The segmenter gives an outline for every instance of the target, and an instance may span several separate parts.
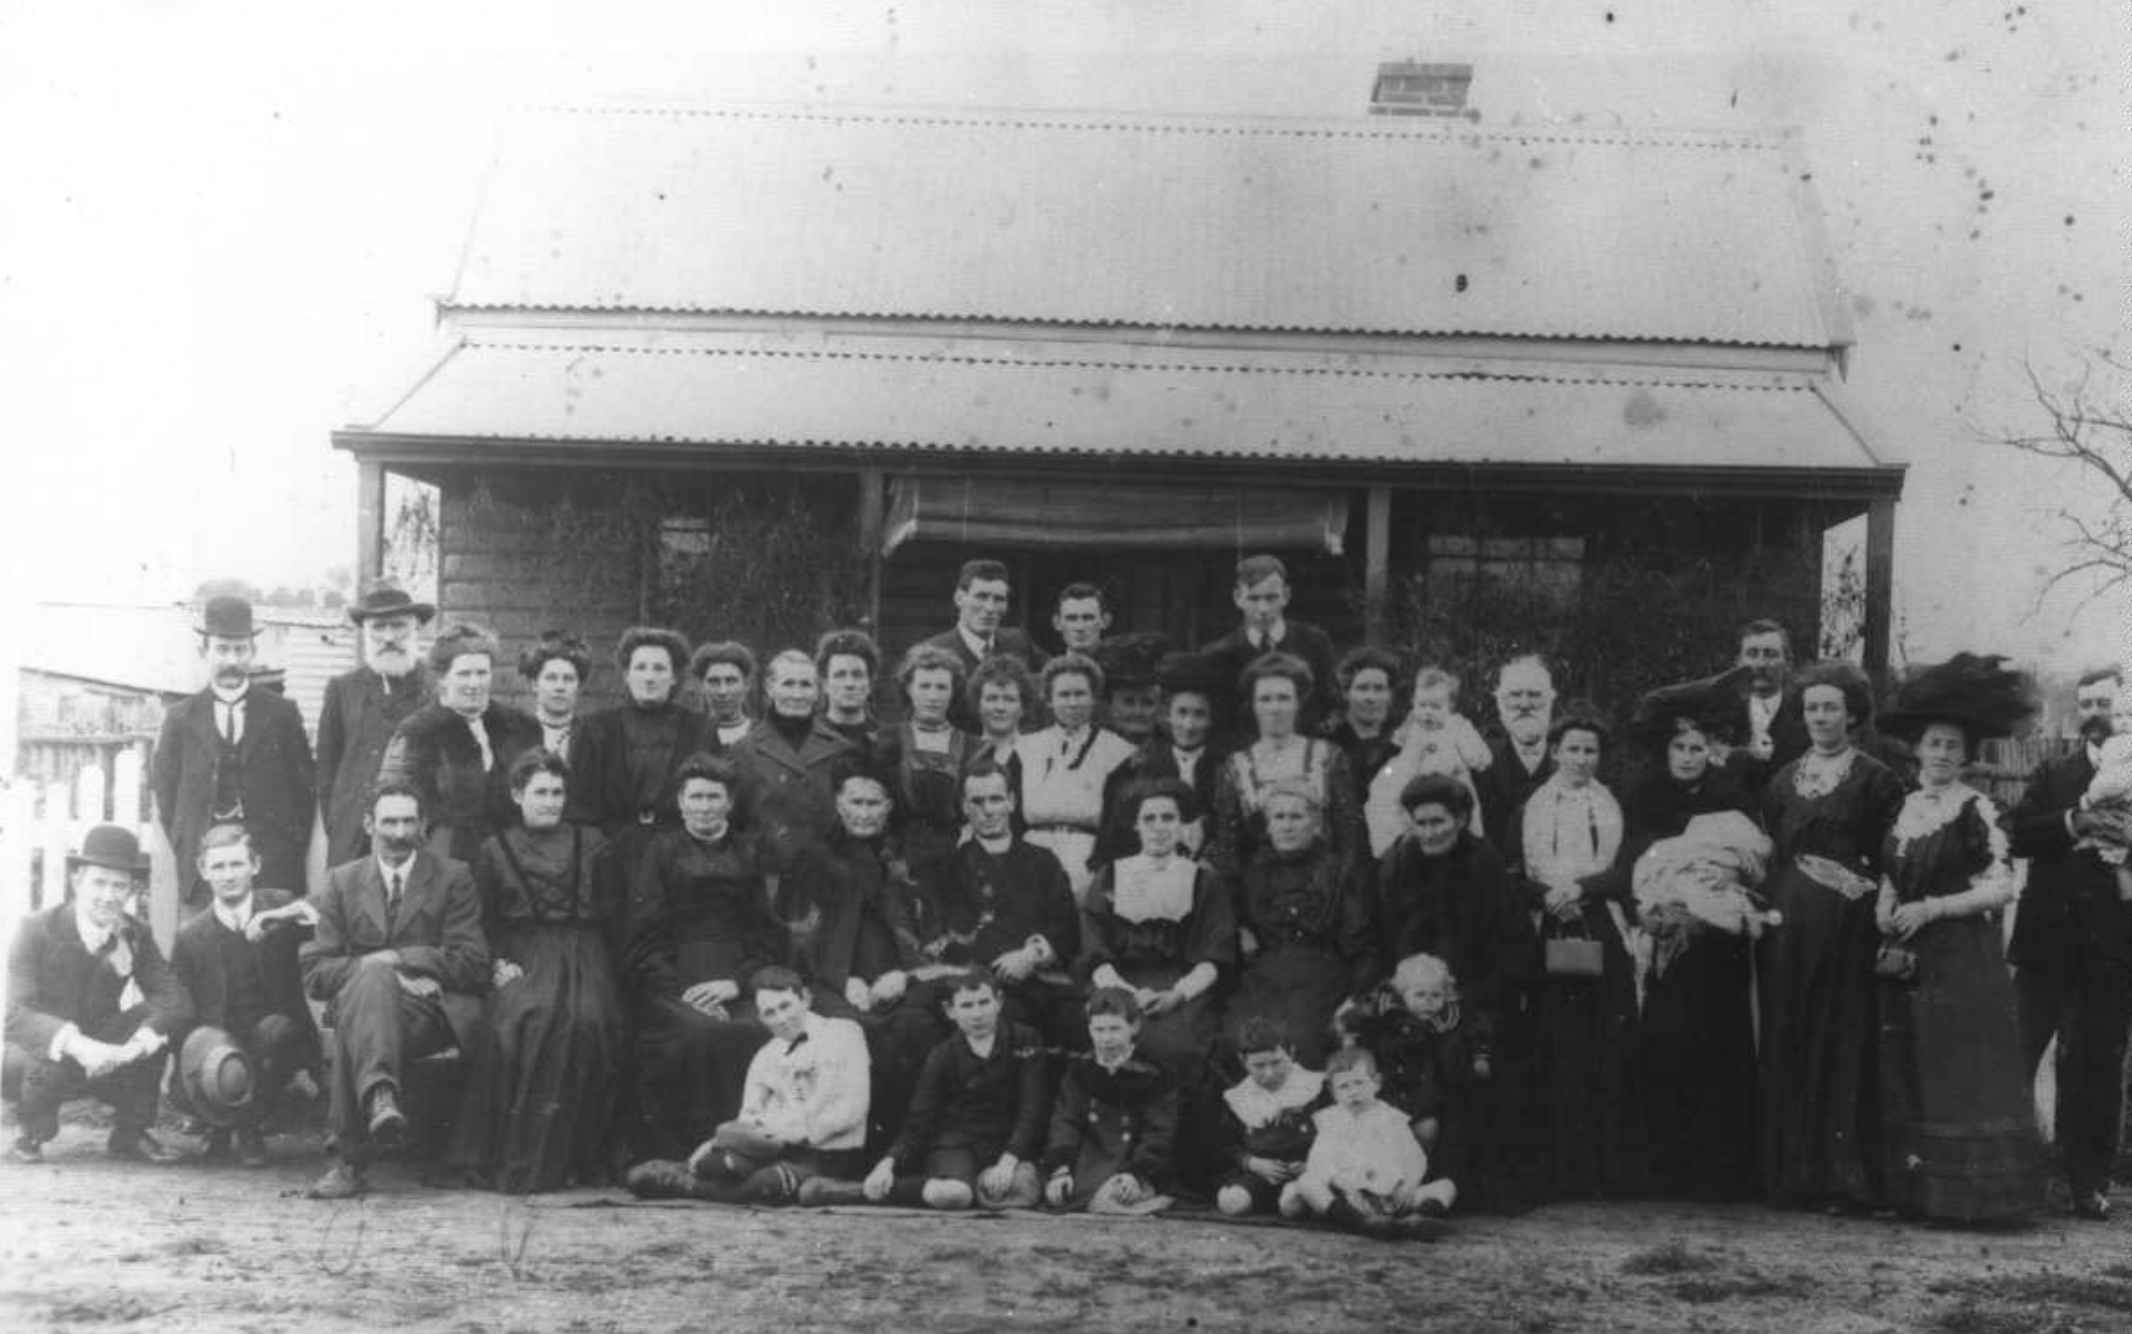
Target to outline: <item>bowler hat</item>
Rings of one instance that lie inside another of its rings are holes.
[[[218,595],[209,599],[203,608],[202,621],[197,630],[202,636],[216,638],[254,638],[260,633],[254,623],[253,609],[249,601],[242,597],[233,595]]]
[[[144,874],[149,868],[149,860],[141,853],[137,836],[132,830],[116,824],[103,824],[92,827],[84,836],[80,852],[69,854],[67,861],[70,870],[82,865],[93,865],[130,874]]]
[[[250,1058],[225,1030],[201,1025],[189,1034],[180,1050],[178,1068],[180,1084],[194,1113],[211,1124],[222,1127],[234,1126],[253,1105],[256,1081]]]
[[[347,617],[357,625],[372,617],[408,615],[425,624],[435,616],[436,607],[432,604],[413,600],[406,591],[390,580],[378,579],[366,585],[358,599],[347,608]]]

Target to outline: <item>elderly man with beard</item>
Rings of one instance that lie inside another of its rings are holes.
[[[199,629],[201,655],[209,670],[209,686],[169,709],[152,758],[157,813],[184,873],[184,900],[190,908],[205,905],[209,892],[197,872],[201,837],[214,824],[239,823],[246,829],[261,860],[260,882],[300,895],[305,892],[304,863],[310,836],[315,774],[310,747],[297,706],[276,693],[251,687],[250,675],[257,633],[250,603],[240,597],[220,596],[208,600]]]
[[[1526,655],[1507,661],[1499,671],[1495,700],[1502,734],[1491,741],[1492,763],[1475,779],[1484,830],[1490,845],[1502,851],[1513,815],[1555,771],[1546,745],[1556,694],[1550,671],[1539,655]]]
[[[360,630],[364,665],[328,681],[317,731],[318,803],[327,836],[327,865],[334,866],[363,857],[369,847],[364,828],[368,792],[378,775],[387,745],[400,724],[435,697],[416,642],[418,627],[432,620],[436,608],[417,601],[388,580],[371,584],[346,613]]]
[[[424,844],[422,798],[406,784],[380,784],[364,823],[372,841],[373,855],[332,868],[316,904],[315,936],[299,950],[305,986],[311,998],[327,1002],[333,1028],[326,1041],[332,1057],[329,1121],[338,1162],[308,1192],[313,1199],[348,1199],[367,1191],[366,1170],[379,1152],[397,1149],[405,1140],[409,1124],[400,1104],[405,1063],[456,1044],[473,1052],[480,1036],[481,997],[491,973],[478,893],[466,864],[437,857]]]
[[[2056,1130],[2076,1215],[2098,1220],[2108,1217],[2110,1174],[2120,1137],[2123,1063],[2132,1016],[2132,911],[2098,845],[2125,844],[2129,832],[2121,815],[2097,808],[2087,794],[2104,744],[2114,734],[2112,711],[2124,686],[2120,669],[2105,666],[2084,673],[2076,686],[2080,746],[2070,754],[2040,764],[2008,820],[2012,856],[2029,858],[2029,877],[2019,905],[2006,958],[2016,967],[2016,998],[2026,1057],[2033,1067],[2055,1036],[2058,1043]]]

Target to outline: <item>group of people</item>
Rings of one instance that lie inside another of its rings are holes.
[[[645,1197],[1151,1211],[1200,1200],[1224,1212],[1325,1216],[1377,1237],[1427,1234],[1448,1211],[1651,1194],[1984,1220],[2033,1210],[2045,1192],[2029,1079],[2053,1037],[2060,1053],[2059,1140],[2076,1211],[2105,1215],[2132,988],[2132,877],[2122,873],[2132,779],[2105,753],[2122,676],[2102,669],[2079,685],[2082,749],[2043,768],[2008,817],[1962,779],[1982,740],[2019,729],[2036,702],[2004,660],[1964,654],[1906,677],[1878,710],[1867,678],[1846,663],[1794,666],[1782,626],[1750,623],[1729,671],[1649,691],[1620,732],[1558,694],[1537,656],[1501,665],[1492,739],[1462,712],[1458,678],[1369,647],[1338,655],[1326,634],[1287,616],[1288,571],[1259,555],[1238,564],[1235,631],[1190,653],[1112,629],[1101,589],[1074,584],[1057,600],[1055,657],[1001,623],[1012,593],[1004,565],[973,560],[960,571],[954,628],[903,653],[884,710],[879,646],[854,629],[772,655],[637,626],[616,646],[625,702],[580,714],[593,654],[580,638],[551,631],[517,657],[534,709],[494,698],[503,650],[484,629],[454,624],[416,653],[434,609],[381,585],[356,604],[366,663],[330,684],[314,763],[292,705],[250,685],[250,607],[217,598],[200,625],[210,687],[172,710],[155,758],[158,813],[195,880],[169,965],[128,908],[139,855],[123,829],[94,830],[73,862],[71,899],[31,918],[15,938],[6,1037],[22,1076],[16,1159],[37,1159],[63,1099],[93,1092],[116,1107],[113,1152],[170,1158],[151,1132],[167,1052],[172,1100],[208,1127],[208,1153],[261,1163],[273,1105],[298,1071],[322,1071],[335,1161],[312,1194],[358,1195],[374,1159],[411,1139],[406,1081],[422,1056],[457,1048],[468,1074],[432,1171],[511,1193],[617,1181]],[[332,867],[307,895],[300,868],[314,792]],[[2030,860],[2008,971],[1998,916],[2015,896],[2010,857]]]

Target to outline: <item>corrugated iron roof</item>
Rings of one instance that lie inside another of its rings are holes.
[[[1025,113],[982,114],[792,109],[595,107],[526,109],[508,116],[449,304],[468,307],[998,320],[1075,325],[1632,339],[1826,348],[1844,342],[1789,135],[1497,129],[1391,120],[1293,121]]]
[[[1317,460],[1378,464],[1435,462],[1769,469],[1868,469],[1885,467],[1816,375],[1265,351],[1241,352],[971,339],[608,331],[594,341],[584,331],[531,331],[462,343],[369,432],[403,438],[857,447],[1034,455],[1264,461]]]

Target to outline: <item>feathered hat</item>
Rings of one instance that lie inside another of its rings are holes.
[[[1709,736],[1729,743],[1736,741],[1744,713],[1742,699],[1753,670],[1741,664],[1713,677],[1658,687],[1642,696],[1628,731],[1635,741],[1658,750],[1665,748],[1683,721]]]
[[[2010,667],[2003,656],[1965,653],[1912,672],[1896,686],[1877,720],[1881,731],[1914,742],[1930,722],[1952,723],[1977,738],[2010,736],[2037,709],[2033,683],[2027,675]]]

